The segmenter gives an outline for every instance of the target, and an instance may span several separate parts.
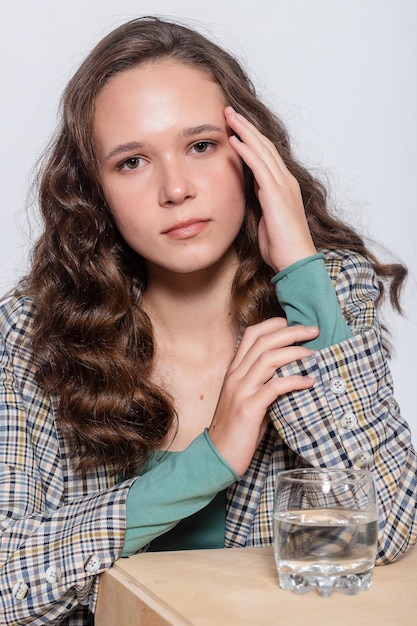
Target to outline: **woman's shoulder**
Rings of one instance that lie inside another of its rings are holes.
[[[17,286],[5,294],[0,299],[0,333],[7,339],[23,339],[25,335],[30,334],[34,315],[34,308],[32,299],[25,291],[24,283],[20,282]]]

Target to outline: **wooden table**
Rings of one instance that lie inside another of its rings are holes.
[[[328,598],[322,598],[315,592],[300,596],[280,589],[272,549],[268,548],[234,549],[144,553],[116,562],[112,569],[102,575],[96,613],[96,626],[228,626],[240,625],[323,626],[417,626],[417,548],[412,549],[400,560],[390,565],[374,568],[372,589],[350,597],[335,592]]]

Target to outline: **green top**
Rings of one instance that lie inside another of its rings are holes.
[[[212,443],[206,428],[183,452],[157,452],[144,472],[133,484],[129,490],[126,505],[127,526],[122,556],[131,555],[159,536],[173,528],[184,518],[197,514],[207,506],[219,492],[223,491],[240,478],[220,455]],[[224,514],[219,528],[218,520],[211,526],[215,535],[224,534]],[[184,549],[183,545],[177,541],[175,549]],[[190,547],[204,547],[195,541]],[[207,514],[207,525],[210,519],[210,510]],[[207,547],[219,547],[216,539],[215,544]]]
[[[318,326],[320,330],[318,337],[302,344],[313,349],[321,349],[333,345],[351,337],[351,332],[343,317],[333,284],[327,272],[324,261],[324,254],[318,253],[295,263],[273,277],[271,282],[274,284],[278,300],[284,310],[289,326],[297,325]]]
[[[150,542],[149,550],[170,550],[224,547],[225,499],[226,488],[240,478],[217,452],[206,430],[182,452],[157,452],[139,479],[134,482],[129,491],[126,504],[127,528],[122,556],[133,554]],[[301,324],[320,327],[319,337],[303,344],[314,349],[320,349],[342,341],[351,337],[351,332],[344,319],[331,281],[324,263],[324,255],[319,253],[297,262],[276,275],[272,280],[280,303],[283,308],[289,325]]]

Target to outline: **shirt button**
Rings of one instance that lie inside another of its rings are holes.
[[[354,465],[357,467],[361,468],[365,467],[369,465],[372,459],[372,455],[368,452],[364,450],[359,450],[355,456],[354,459]]]
[[[54,583],[59,581],[61,577],[61,572],[59,568],[55,566],[51,566],[46,570],[45,575],[46,580],[50,583]]]
[[[330,384],[330,391],[338,396],[346,391],[346,383],[343,378],[339,377],[335,377],[331,379]]]
[[[15,584],[12,591],[13,595],[17,600],[21,600],[25,599],[28,594],[29,590],[29,588],[27,584],[21,581]]]
[[[85,563],[84,568],[86,572],[91,573],[95,573],[99,570],[101,563],[99,558],[95,555],[91,555],[87,560]]]
[[[350,412],[345,412],[340,419],[340,423],[341,427],[347,430],[351,430],[355,428],[357,425],[357,419],[354,413]]]

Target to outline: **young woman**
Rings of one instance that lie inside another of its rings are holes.
[[[252,84],[234,58],[196,32],[176,24],[149,17],[133,20],[112,32],[96,46],[69,83],[63,96],[61,125],[41,171],[38,194],[45,228],[35,248],[29,275],[1,303],[0,437],[1,507],[0,608],[4,624],[44,623],[87,624],[93,617],[99,575],[118,558],[146,548],[152,550],[267,545],[272,542],[272,508],[275,477],[278,471],[296,466],[367,467],[374,474],[380,501],[378,564],[393,561],[416,542],[417,465],[408,430],[395,402],[376,310],[388,283],[392,303],[399,309],[399,293],[405,273],[403,266],[379,264],[356,232],[329,214],[324,188],[294,159],[283,124],[257,99]]]

